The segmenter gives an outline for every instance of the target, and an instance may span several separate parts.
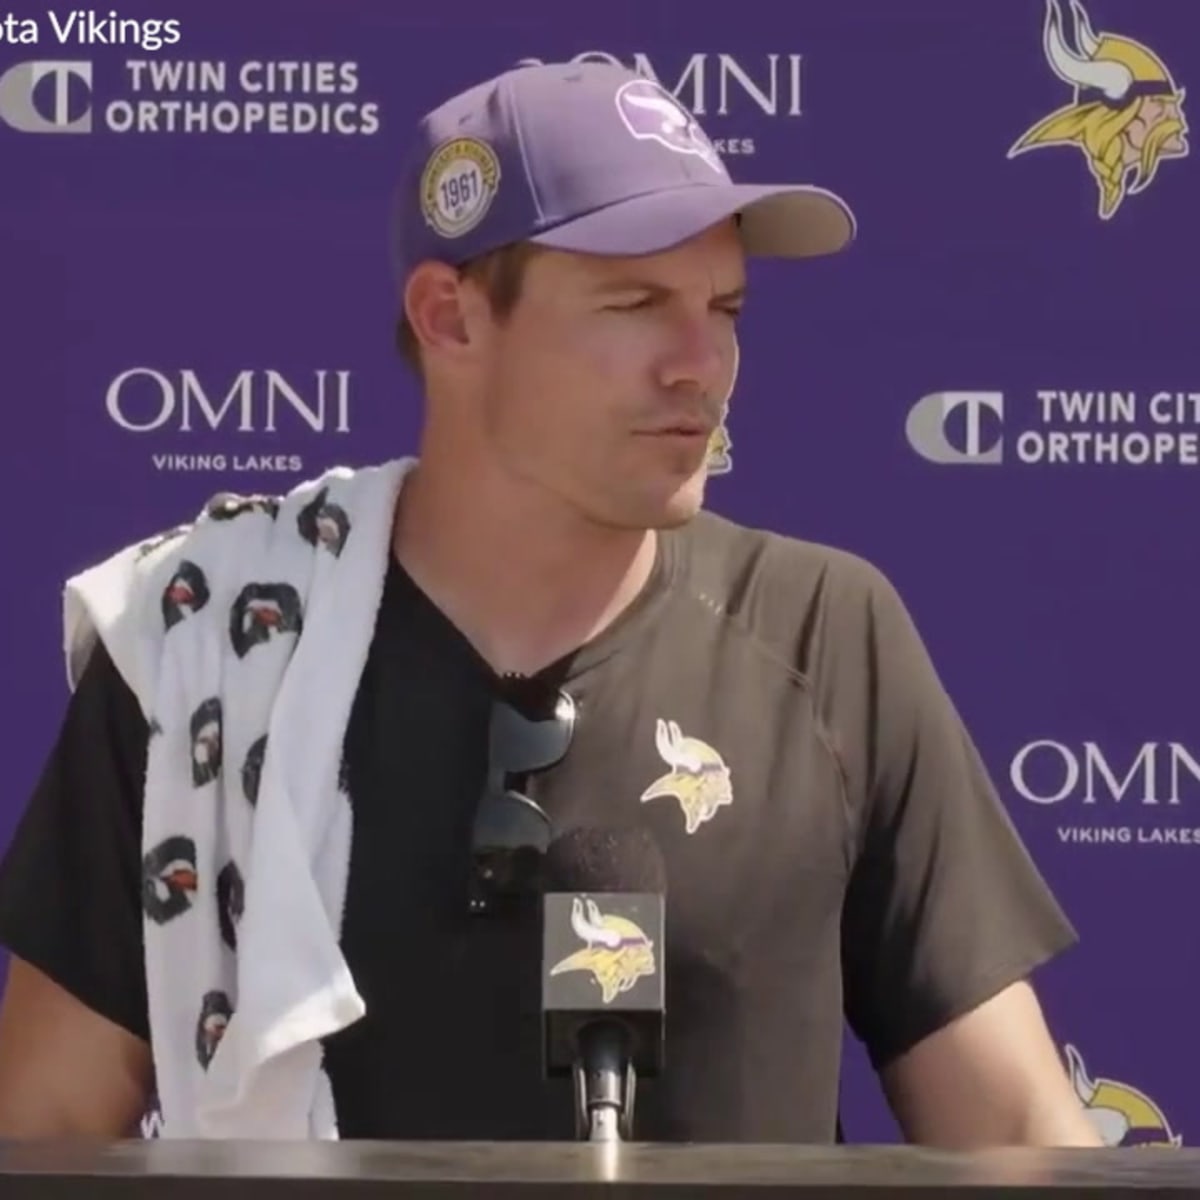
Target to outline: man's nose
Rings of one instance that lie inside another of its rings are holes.
[[[730,350],[725,345],[731,339],[718,328],[713,317],[681,320],[673,332],[672,345],[661,361],[660,376],[662,384],[669,388],[690,387],[707,394],[712,392],[729,371]]]

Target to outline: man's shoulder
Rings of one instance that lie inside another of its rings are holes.
[[[686,588],[705,610],[717,613],[735,635],[748,640],[775,661],[804,677],[830,703],[854,703],[862,682],[883,673],[903,678],[924,654],[923,643],[900,592],[883,568],[866,556],[836,545],[747,526],[707,513],[695,521],[690,532]]]
[[[69,684],[74,688],[98,635],[109,647],[127,679],[137,677],[143,686],[153,665],[156,644],[181,617],[213,604],[222,607],[230,590],[247,586],[247,565],[265,566],[274,551],[284,551],[280,562],[296,563],[295,548],[307,542],[313,554],[340,556],[350,534],[352,514],[369,509],[374,524],[383,527],[393,492],[411,459],[363,467],[335,467],[277,494],[244,493],[222,490],[211,493],[190,519],[126,542],[66,580],[64,587],[64,636]],[[131,666],[129,654],[115,649],[117,639],[140,643],[138,667]]]
[[[132,601],[137,594],[148,589],[160,592],[178,573],[194,573],[196,567],[189,561],[201,546],[209,569],[220,564],[222,549],[253,539],[261,542],[277,520],[286,494],[240,493],[225,489],[212,492],[191,515],[177,514],[176,522],[126,539],[91,561],[66,581],[66,593],[90,593],[113,604]]]
[[[194,545],[259,539],[276,528],[280,519],[287,519],[291,529],[316,549],[320,543],[338,551],[348,532],[346,504],[360,483],[369,486],[381,476],[391,477],[405,469],[406,459],[360,467],[335,466],[279,492],[240,492],[223,488],[210,493],[193,514],[171,525],[129,540],[85,568],[85,573],[116,561],[141,566],[142,575],[177,561]]]
[[[706,510],[696,518],[690,531],[691,561],[697,581],[728,610],[758,609],[762,615],[777,610],[785,623],[794,622],[815,605],[837,609],[846,615],[866,616],[878,601],[889,602],[897,594],[891,579],[879,565],[863,555],[843,547],[739,523]]]

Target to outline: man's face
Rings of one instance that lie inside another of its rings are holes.
[[[646,257],[614,259],[546,250],[528,261],[521,299],[506,320],[488,324],[480,357],[485,437],[503,470],[560,497],[593,522],[625,529],[669,528],[687,522],[703,504],[708,437],[720,422],[735,368],[735,323],[745,282],[743,250],[731,222],[670,251]]]

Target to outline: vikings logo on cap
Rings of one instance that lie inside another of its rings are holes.
[[[1072,1044],[1064,1047],[1068,1063],[1071,1083],[1090,1120],[1107,1147],[1177,1147],[1181,1145],[1181,1136],[1173,1132],[1167,1119],[1157,1104],[1142,1092],[1132,1086],[1111,1079],[1090,1077],[1080,1052]]]
[[[344,508],[328,501],[328,487],[323,487],[309,504],[300,511],[297,517],[297,525],[300,536],[314,547],[322,545],[336,557],[340,556],[350,530],[349,518]]]
[[[301,634],[303,625],[301,600],[295,588],[288,584],[272,584],[252,583],[244,587],[233,604],[230,616],[230,636],[233,647],[239,658],[243,658],[256,646],[266,643],[272,636],[287,633]]]
[[[189,910],[197,890],[197,856],[194,840],[182,835],[175,835],[162,840],[142,858],[142,907],[146,915],[157,924],[161,925]]]
[[[1131,38],[1110,33],[1096,34],[1081,0],[1069,0],[1075,36],[1068,35],[1066,15],[1059,0],[1048,0],[1042,44],[1050,70],[1073,89],[1073,101],[1033,125],[1009,150],[1008,159],[1039,148],[1074,147],[1082,153],[1099,192],[1098,205],[1100,219],[1110,220],[1128,197],[1149,188],[1162,161],[1188,155],[1187,126],[1183,108],[1185,92],[1177,87],[1163,61],[1145,45]]]
[[[195,563],[185,560],[180,562],[164,590],[161,601],[162,612],[165,628],[169,630],[185,618],[203,608],[210,600],[210,591],[203,571]]]
[[[490,146],[478,138],[466,136],[448,140],[434,151],[427,163],[420,180],[420,197],[422,210],[426,223],[444,238],[457,238],[475,228],[488,212],[497,192],[501,173],[499,159]]]
[[[622,84],[616,93],[616,106],[626,128],[637,140],[653,140],[673,152],[697,156],[724,177],[727,173],[712,143],[689,112],[661,85],[648,79],[636,79]]]
[[[210,697],[199,705],[191,717],[190,724],[192,751],[192,777],[194,786],[202,787],[215,780],[220,771],[222,763],[222,707],[219,697]]]
[[[696,738],[684,736],[677,722],[658,719],[656,726],[656,750],[671,770],[652,783],[639,798],[644,803],[664,796],[677,799],[684,814],[686,833],[693,834],[716,814],[719,808],[732,804],[731,772],[718,752],[706,743]]]
[[[588,971],[601,989],[603,1003],[610,1004],[620,994],[629,991],[640,978],[653,975],[656,969],[653,943],[638,925],[624,917],[602,913],[595,901],[589,898],[575,897],[572,902],[571,919],[572,931],[586,945],[555,964],[548,973],[553,976],[573,971]]]
[[[203,997],[196,1029],[195,1046],[197,1057],[202,1067],[208,1068],[224,1034],[229,1021],[233,1014],[232,1004],[227,994],[218,990],[208,991]]]

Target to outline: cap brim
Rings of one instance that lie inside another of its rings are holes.
[[[605,255],[641,255],[666,250],[737,214],[741,217],[739,229],[747,254],[757,257],[801,258],[833,254],[847,246],[855,237],[856,221],[847,203],[832,192],[814,186],[730,184],[684,185],[620,201],[531,236],[529,240],[538,244],[564,250]]]

